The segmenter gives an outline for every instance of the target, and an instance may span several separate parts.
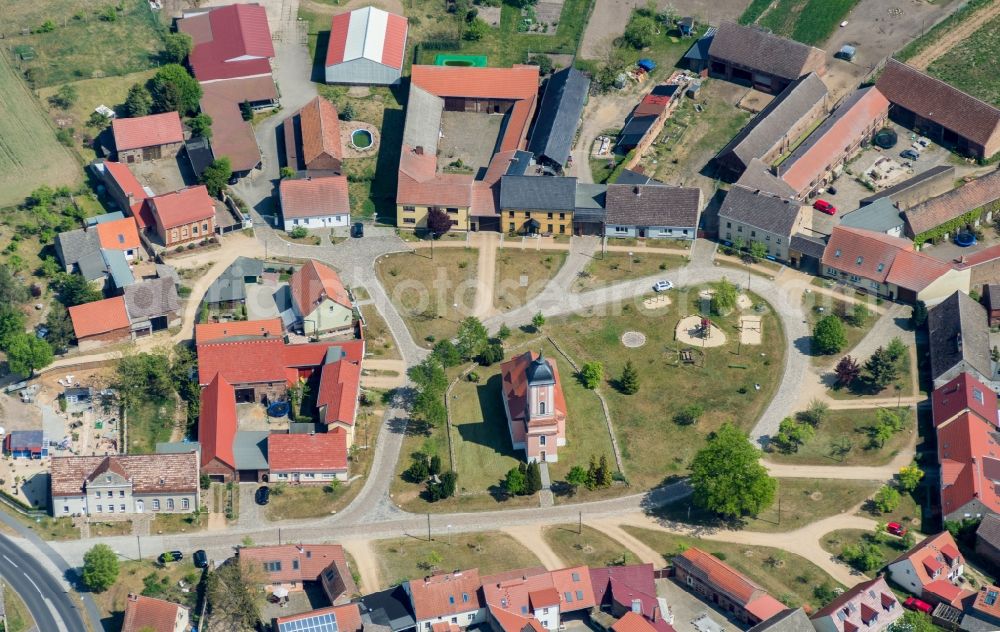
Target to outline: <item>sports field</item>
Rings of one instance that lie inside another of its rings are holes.
[[[77,181],[82,175],[80,167],[68,150],[57,142],[54,132],[22,83],[15,74],[4,56],[0,54],[0,109],[4,114],[0,119],[0,207],[19,203],[35,188],[43,184],[51,186],[69,185]]]

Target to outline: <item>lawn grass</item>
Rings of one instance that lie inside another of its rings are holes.
[[[623,554],[629,562],[634,563],[634,556],[625,546],[597,530],[587,526],[583,526],[581,535],[577,533],[578,525],[574,524],[544,526],[543,539],[567,566],[605,567],[622,560]]]
[[[270,485],[272,491],[269,503],[265,509],[265,514],[270,521],[313,518],[329,515],[334,511],[334,507],[340,506],[339,501],[351,487],[357,488],[361,485],[347,485],[341,482],[335,486],[329,485],[286,485],[281,488],[279,483]]]
[[[0,53],[0,108],[5,114],[0,120],[0,207],[21,203],[32,190],[43,184],[51,186],[71,185],[83,179],[79,164],[68,150],[57,142],[54,128],[45,118],[31,95],[15,72],[4,53]]]
[[[440,524],[428,543],[425,533],[414,534],[410,537],[376,541],[372,545],[383,580],[389,585],[395,585],[406,580],[425,576],[431,572],[472,569],[477,567],[481,576],[513,569],[538,567],[542,564],[530,550],[506,534],[495,532],[486,532],[471,534],[448,534]],[[433,558],[441,558],[436,564],[430,564]]]
[[[509,311],[523,305],[542,292],[547,284],[563,265],[567,256],[566,251],[541,251],[521,250],[513,248],[505,248],[497,252],[494,297],[493,303],[500,311]]]
[[[90,523],[89,528],[93,537],[109,537],[127,535],[131,535],[133,531],[131,519],[126,521],[118,521],[104,522],[96,521]]]
[[[921,508],[927,484],[925,482],[912,493],[900,492],[901,499],[897,508],[891,512],[883,513],[877,510],[871,502],[866,502],[856,514],[882,522],[898,522],[910,529],[923,532],[923,512]]]
[[[150,454],[155,453],[156,443],[169,441],[175,421],[175,417],[177,406],[175,400],[171,399],[161,402],[147,400],[137,402],[127,409],[127,426],[128,454]]]
[[[151,559],[140,561],[128,560],[120,561],[117,581],[106,591],[92,595],[106,629],[116,630],[121,629],[127,598],[130,593],[147,595],[181,604],[193,609],[197,598],[197,593],[194,589],[201,576],[201,571],[195,568],[190,558],[186,557],[183,561],[170,563],[164,568]],[[155,586],[153,595],[145,588],[144,579],[152,575],[156,578],[150,582]],[[182,592],[178,584],[182,579],[192,589],[188,592]],[[161,551],[143,551],[147,556],[154,559]]]
[[[804,293],[802,298],[803,310],[806,314],[810,332],[822,318],[831,314],[837,316],[843,323],[848,342],[841,351],[835,354],[827,355],[813,352],[810,357],[814,365],[825,365],[836,361],[845,355],[849,355],[851,351],[865,336],[870,331],[881,315],[869,308],[869,317],[861,323],[856,324],[851,317],[854,304],[831,297],[827,294],[815,293]]]
[[[881,538],[876,538],[874,532],[860,529],[843,529],[833,531],[823,536],[820,542],[821,547],[830,554],[839,557],[846,547],[858,545],[862,543],[873,543],[878,547],[884,563],[890,563],[907,550],[902,545],[901,538],[886,534]],[[918,535],[917,541],[921,540]]]
[[[449,339],[456,334],[459,322],[467,316],[475,302],[478,254],[476,249],[440,248],[431,253],[430,249],[422,249],[418,252],[388,255],[376,261],[376,272],[390,299],[396,306],[415,340],[433,346],[428,337],[438,340]]]
[[[359,308],[365,320],[365,326],[366,352],[376,358],[391,359],[401,359],[395,340],[384,319],[372,303]]]
[[[872,391],[860,380],[855,384],[845,388],[832,388],[827,390],[827,394],[834,399],[848,400],[883,399],[890,399],[894,397],[906,397],[915,395],[911,370],[910,355],[906,353],[896,361],[898,376],[894,383],[877,392]],[[862,368],[867,358],[855,358]],[[897,384],[901,387],[899,391],[895,390]]]
[[[832,588],[841,588],[840,584],[806,558],[774,548],[718,542],[635,527],[625,525],[623,530],[657,550],[668,560],[688,548],[695,547],[714,555],[744,574],[769,592],[773,597],[792,607],[807,604],[816,604],[812,589],[826,583]]]
[[[869,447],[868,431],[876,422],[876,409],[829,410],[826,419],[816,428],[814,437],[793,453],[771,452],[767,458],[773,462],[806,465],[880,466],[890,462],[899,452],[908,446],[916,431],[916,424],[911,421],[904,430],[895,434],[881,447]]]
[[[572,291],[580,292],[607,286],[633,279],[659,274],[663,274],[665,278],[669,276],[670,271],[681,267],[687,263],[686,257],[679,255],[669,255],[635,252],[631,258],[627,252],[614,251],[603,253],[597,253],[587,264],[583,271],[572,284]]]
[[[34,621],[28,609],[21,598],[13,589],[8,586],[4,586],[3,591],[3,597],[4,609],[6,620],[6,632],[24,632],[30,629],[34,626]]]
[[[732,523],[721,521],[715,515],[701,510],[688,500],[681,501],[656,509],[652,513],[659,518],[693,525],[720,528],[732,527],[759,532],[778,533],[796,530],[812,522],[850,510],[876,491],[878,484],[868,481],[796,478],[792,479],[780,479],[775,503],[755,517]]]
[[[19,71],[28,73],[36,87],[50,86],[83,79],[127,74],[152,68],[162,62],[163,41],[162,36],[166,31],[145,0],[104,0],[97,2],[82,0],[42,0],[35,2],[11,2],[4,5],[4,20],[7,26],[5,48],[26,45],[34,48],[35,60],[20,62]],[[22,35],[20,28],[36,29],[49,19],[56,26],[51,32]],[[101,15],[106,8],[121,6],[114,21],[103,20]]]
[[[626,477],[635,488],[648,489],[671,477],[684,475],[696,451],[704,445],[706,435],[726,422],[732,422],[748,433],[772,397],[780,378],[785,350],[784,338],[779,320],[769,311],[762,316],[763,344],[759,347],[743,347],[738,356],[737,313],[713,320],[729,337],[723,346],[706,349],[703,362],[699,350],[695,351],[696,365],[684,365],[679,362],[680,345],[674,339],[675,327],[682,317],[698,313],[697,289],[684,288],[667,293],[673,303],[669,307],[649,310],[641,306],[639,300],[615,308],[606,306],[575,315],[550,320],[543,329],[581,366],[588,361],[603,363],[605,380],[600,387],[607,401],[616,435],[623,457]],[[640,389],[635,395],[625,395],[614,388],[627,360],[631,360],[639,373]],[[702,405],[705,411],[696,425],[682,426],[671,421],[675,413],[692,402]],[[621,335],[628,331],[642,332],[646,337],[646,345],[630,350],[621,344]],[[767,303],[752,294],[754,303]]]
[[[963,40],[931,63],[927,70],[931,75],[994,106],[1000,106],[1000,17],[987,21],[969,37]]]
[[[208,512],[202,512],[196,516],[193,514],[174,514],[162,513],[156,514],[153,522],[150,527],[150,532],[158,534],[172,534],[194,532],[203,530],[207,527],[208,517]],[[203,495],[207,492],[202,491]]]
[[[776,33],[809,45],[821,46],[856,4],[860,0],[778,0],[776,4],[759,18],[758,23]]]

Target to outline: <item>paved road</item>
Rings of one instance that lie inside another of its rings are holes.
[[[87,632],[75,603],[72,598],[63,587],[33,556],[8,537],[0,535],[0,575],[23,600],[35,621],[37,629],[44,631]]]

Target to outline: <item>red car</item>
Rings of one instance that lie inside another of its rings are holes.
[[[914,597],[908,597],[903,604],[906,608],[922,612],[929,615],[933,611],[933,607],[929,603]]]
[[[832,216],[836,214],[836,207],[823,199],[819,199],[814,202],[813,207],[814,209]]]
[[[886,525],[886,531],[890,534],[901,537],[907,533],[907,529],[901,525],[897,522],[891,522]]]

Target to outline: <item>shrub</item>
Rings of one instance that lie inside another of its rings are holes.
[[[303,239],[309,235],[308,230],[304,227],[300,226],[296,226],[289,232],[289,236],[294,239]]]
[[[878,490],[873,498],[873,503],[880,513],[889,513],[895,510],[899,505],[901,501],[901,496],[895,488],[885,485]]]
[[[828,355],[839,352],[847,343],[846,331],[843,323],[840,318],[834,315],[828,315],[823,318],[815,325],[812,338],[814,347],[817,352],[821,354]]]
[[[700,404],[689,404],[676,413],[673,418],[674,422],[683,425],[692,425],[696,423],[701,415],[705,412],[703,408]]]
[[[592,390],[598,387],[603,378],[603,365],[599,362],[589,362],[584,364],[580,372],[581,379],[585,387]]]

